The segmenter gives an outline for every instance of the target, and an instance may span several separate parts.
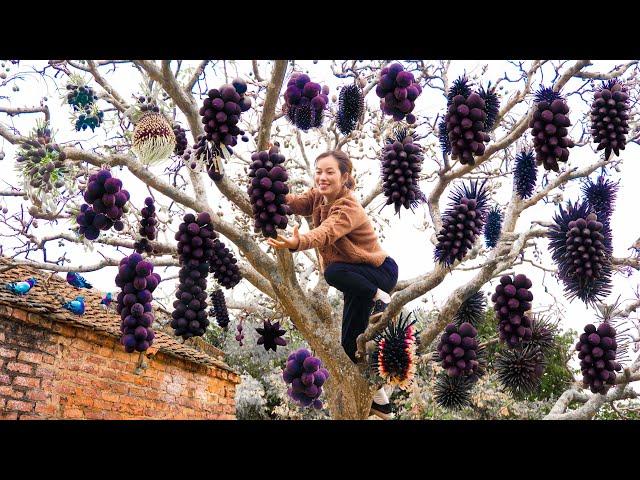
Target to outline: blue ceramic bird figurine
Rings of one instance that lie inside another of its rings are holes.
[[[83,296],[77,296],[76,299],[65,303],[61,306],[66,309],[77,315],[83,315],[85,311],[85,305]]]
[[[30,291],[33,286],[37,283],[35,278],[31,277],[25,281],[17,282],[13,282],[6,284],[6,289],[7,289],[14,294],[20,295],[24,295]]]
[[[82,276],[75,272],[67,272],[67,282],[71,285],[77,288],[84,288],[91,289],[92,285],[88,282]]]
[[[105,296],[101,301],[100,304],[104,306],[104,308],[108,309],[110,306],[113,300],[111,292],[108,292]]]

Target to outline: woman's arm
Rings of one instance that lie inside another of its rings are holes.
[[[346,235],[364,223],[367,219],[366,213],[362,207],[356,200],[349,198],[338,199],[330,209],[328,217],[317,227],[307,233],[299,235],[299,243],[298,248],[294,251],[300,251],[308,249],[326,246],[334,243],[340,238]]]
[[[290,207],[292,214],[295,214],[305,216],[309,216],[312,214],[314,197],[314,188],[310,188],[307,192],[299,195],[293,194],[287,194],[285,197],[285,203]]]

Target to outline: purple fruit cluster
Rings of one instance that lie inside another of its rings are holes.
[[[142,238],[134,243],[134,248],[136,252],[141,253],[145,252],[149,254],[153,253],[153,246],[148,242],[156,239],[156,227],[157,221],[154,202],[152,197],[147,197],[145,200],[145,206],[141,210],[141,214],[142,218],[140,222],[140,226],[139,233]]]
[[[287,185],[288,175],[286,169],[283,165],[286,156],[280,154],[277,146],[273,146],[269,151],[257,152],[251,155],[252,162],[250,166],[248,176],[252,179],[247,191],[251,202],[254,215],[254,229],[256,233],[261,231],[265,237],[277,238],[276,228],[284,229],[287,225],[287,216],[290,212],[289,208],[285,203],[285,195],[290,192]]]
[[[210,271],[219,284],[228,289],[232,288],[238,284],[242,278],[241,274],[237,265],[237,260],[223,242],[216,238],[213,242],[213,253],[210,262]]]
[[[176,138],[176,145],[174,149],[174,153],[179,156],[182,156],[188,147],[188,141],[186,135],[186,130],[179,125],[176,122],[173,126],[173,131]]]
[[[329,102],[329,87],[311,81],[309,75],[299,72],[295,72],[290,78],[287,84],[287,88],[284,95],[285,103],[284,108],[290,122],[303,131],[309,130],[311,128],[318,128],[322,125],[323,113]]]
[[[120,219],[127,210],[125,206],[130,197],[129,192],[122,188],[122,181],[112,176],[109,170],[104,169],[91,175],[84,194],[84,199],[92,208],[82,208],[76,220],[80,227],[79,231],[89,240],[95,240],[98,236],[100,230],[107,230],[112,227],[117,231],[124,230],[124,224]]]
[[[415,101],[422,92],[421,86],[416,82],[413,74],[405,69],[400,63],[394,63],[387,67],[382,68],[377,86],[375,90],[376,95],[381,98],[380,107],[384,114],[388,115],[392,115],[395,121],[400,121],[406,118],[407,124],[413,124],[416,120],[415,115],[411,114],[415,107]]]
[[[573,147],[574,143],[568,136],[568,127],[572,124],[568,117],[569,108],[565,99],[551,89],[542,87],[536,94],[536,104],[534,113],[529,125],[536,153],[536,158],[538,165],[542,164],[546,170],[560,171],[558,162],[567,162],[569,157],[569,148]]]
[[[622,371],[622,366],[615,361],[617,352],[616,329],[607,322],[603,322],[597,328],[592,324],[586,325],[576,346],[583,376],[583,383],[585,387],[589,387],[593,393],[605,393],[616,380],[616,371]]]
[[[471,324],[464,322],[459,327],[452,323],[448,324],[443,334],[437,347],[438,352],[442,366],[450,377],[463,376],[474,376],[479,366],[477,355],[478,343],[476,337],[478,332]]]
[[[302,348],[288,355],[287,363],[282,376],[284,380],[287,384],[291,384],[287,391],[288,396],[300,406],[307,407],[311,405],[317,409],[322,409],[322,401],[318,399],[322,392],[322,386],[329,377],[329,373],[327,369],[322,367],[322,363],[320,359],[313,357],[308,350]]]
[[[226,328],[229,323],[229,317],[225,299],[223,291],[220,289],[216,289],[210,294],[212,307],[209,312],[210,316],[214,316],[218,324],[221,328]]]
[[[175,236],[181,268],[179,274],[179,283],[176,295],[177,300],[173,302],[174,309],[172,316],[171,326],[175,331],[175,335],[180,336],[185,339],[195,336],[202,336],[209,324],[207,316],[207,276],[209,272],[211,259],[214,255],[213,240],[215,233],[211,224],[210,213],[202,212],[197,217],[191,213],[184,215],[183,220]]]
[[[612,152],[618,157],[620,150],[624,150],[626,145],[626,135],[629,131],[629,97],[627,87],[615,78],[603,84],[594,94],[594,100],[591,107],[591,132],[594,142],[598,144],[597,150],[605,149],[605,159],[608,160]]]
[[[500,284],[496,286],[495,292],[490,299],[494,302],[494,308],[499,320],[499,335],[501,340],[506,342],[510,347],[514,347],[523,342],[528,342],[532,337],[531,319],[524,313],[531,309],[531,302],[534,296],[530,290],[532,283],[524,274],[518,274],[512,279],[510,275],[505,275],[500,278]]]
[[[244,131],[239,128],[238,124],[241,113],[250,109],[252,100],[244,95],[247,89],[246,82],[240,79],[235,79],[232,84],[226,84],[219,88],[209,90],[208,95],[204,100],[199,112],[202,118],[206,138],[218,146],[222,144],[228,147],[237,145],[237,135],[244,135]]]
[[[487,119],[487,108],[485,100],[477,93],[472,92],[465,96],[459,93],[453,97],[445,116],[446,127],[451,148],[451,159],[459,159],[460,163],[474,165],[474,156],[482,156],[485,151],[485,143],[490,142],[490,136],[485,131],[485,123]]]
[[[245,336],[244,337],[243,330],[243,326],[241,321],[237,326],[237,332],[238,332],[235,337],[235,340],[238,341],[239,345],[242,346],[243,346],[243,340]]]
[[[413,137],[406,135],[406,131],[399,131],[395,140],[390,139],[384,148],[381,169],[382,167],[383,192],[387,198],[386,205],[394,204],[395,213],[399,215],[401,207],[412,209],[426,198],[419,188],[419,173],[422,169],[422,161],[421,146],[413,141]]]
[[[145,259],[137,252],[121,260],[118,273],[115,278],[115,284],[122,289],[117,298],[117,311],[121,317],[121,342],[124,346],[126,352],[131,353],[135,351],[142,352],[148,349],[153,343],[154,333],[151,327],[154,319],[151,303],[153,299],[152,293],[161,281],[160,275],[153,272],[153,264]]]

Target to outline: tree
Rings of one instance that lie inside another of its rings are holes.
[[[346,150],[356,162],[358,182],[379,169],[375,166],[360,168],[368,160],[377,161],[384,138],[390,135],[395,122],[380,112],[378,100],[372,94],[385,61],[331,61],[332,76],[347,84],[357,80],[367,99],[366,113],[352,133],[341,136],[332,117],[321,128],[305,134],[287,124],[280,102],[285,80],[293,71],[311,66],[288,61],[258,62],[205,61],[191,64],[182,61],[118,60],[93,61],[51,60],[44,65],[30,68],[11,62],[14,70],[0,85],[7,90],[36,78],[52,83],[63,92],[72,75],[83,74],[96,91],[108,133],[103,145],[92,144],[90,139],[75,142],[71,135],[62,147],[68,161],[77,166],[77,179],[83,181],[90,167],[121,167],[168,204],[161,210],[167,233],[176,229],[170,222],[186,210],[211,213],[213,228],[240,252],[240,272],[251,287],[243,302],[227,296],[230,308],[269,312],[274,309],[287,316],[332,374],[325,387],[333,419],[359,419],[367,417],[375,385],[369,378],[365,352],[375,336],[410,302],[423,297],[449,278],[463,272],[466,279],[435,303],[436,315],[422,333],[418,354],[423,354],[449,322],[465,298],[517,265],[554,273],[555,268],[543,265],[525,254],[539,252],[539,241],[547,236],[550,223],[543,206],[549,202],[559,203],[566,187],[602,168],[615,169],[622,165],[622,157],[600,158],[591,145],[586,116],[572,116],[576,146],[590,153],[588,161],[571,162],[557,173],[545,174],[541,188],[525,201],[515,193],[509,194],[497,246],[488,250],[479,240],[467,256],[449,267],[438,264],[417,276],[398,282],[387,312],[358,338],[359,364],[352,364],[340,345],[341,310],[327,302],[329,288],[321,275],[311,276],[318,268],[318,257],[312,252],[267,251],[263,238],[251,229],[252,210],[245,188],[247,167],[252,162],[238,149],[227,162],[224,178],[213,182],[178,158],[164,172],[158,167],[146,167],[130,152],[132,128],[132,104],[126,95],[150,94],[188,128],[191,145],[203,131],[199,110],[205,92],[240,75],[248,82],[254,106],[240,121],[251,140],[250,151],[261,151],[278,141],[287,157],[292,189],[299,192],[311,186],[313,175],[310,150],[337,148]],[[442,227],[441,196],[455,184],[472,178],[485,180],[496,192],[502,183],[509,185],[513,156],[528,145],[526,134],[534,111],[531,95],[542,82],[567,98],[574,96],[583,106],[590,104],[593,81],[624,77],[634,101],[638,95],[638,61],[630,61],[607,71],[594,71],[590,60],[560,61],[537,60],[528,62],[507,62],[503,77],[491,79],[503,98],[486,150],[472,164],[463,165],[437,150],[439,115],[417,111],[414,139],[420,141],[426,153],[422,178],[429,217],[423,225],[433,246]],[[62,257],[54,261],[46,257],[48,242],[84,243],[76,233],[59,232],[73,215],[68,208],[78,201],[79,189],[70,188],[57,198],[53,208],[37,201],[25,211],[3,213],[4,228],[21,241],[8,249],[15,261],[56,272],[90,272],[119,264],[114,250],[131,249],[136,238],[135,226],[115,235],[102,235],[90,248],[106,247],[112,253],[93,263]],[[608,395],[589,395],[572,388],[563,393],[549,418],[591,418],[605,401],[632,397],[630,382],[640,379],[638,360],[628,367]],[[447,95],[453,74],[451,61],[405,61],[405,66],[428,93]],[[26,132],[11,126],[12,119],[40,113],[50,122],[50,109],[44,100],[39,106],[0,105],[0,135],[15,146],[26,140]],[[176,243],[155,241],[153,259],[155,266],[178,267]],[[382,180],[377,180],[361,198],[362,205],[369,209],[382,193]],[[611,259],[618,272],[640,269],[640,260],[632,256]],[[131,81],[123,83],[130,91],[125,93],[112,86],[123,74],[140,76],[138,91]],[[39,236],[34,232],[39,219],[59,230],[51,235]],[[466,73],[470,80],[485,83],[486,65]],[[0,193],[4,197],[24,197],[27,192],[17,184]],[[389,220],[371,213],[382,234],[391,227]],[[628,137],[630,145],[640,138],[637,124],[633,121]],[[517,220],[527,217],[531,226],[517,231]],[[576,410],[566,411],[572,400],[585,404]],[[635,310],[640,300],[626,306],[627,315]],[[128,213],[128,225],[137,225],[133,211]],[[431,255],[432,247],[425,242],[424,256]],[[212,195],[219,196],[219,208],[215,208]],[[270,299],[276,302],[268,308],[261,307]],[[42,261],[32,259],[41,250]]]

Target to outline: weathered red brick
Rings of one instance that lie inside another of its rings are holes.
[[[12,315],[13,318],[19,320],[26,321],[28,317],[28,312],[15,308],[14,309]]]
[[[35,403],[16,400],[9,400],[6,404],[6,409],[15,411],[24,412],[29,412],[34,409]]]
[[[26,362],[35,363],[40,363],[42,360],[43,355],[40,353],[20,351],[18,354],[18,360]]]
[[[49,396],[42,390],[30,390],[26,392],[26,397],[27,399],[39,402],[40,401],[46,401]]]
[[[55,374],[55,370],[52,368],[48,366],[44,365],[40,365],[36,367],[36,371],[35,375],[38,377],[43,378],[54,378]]]
[[[16,412],[0,411],[0,420],[17,420],[18,418],[18,413]]]
[[[7,370],[20,372],[20,373],[29,375],[33,373],[34,367],[31,365],[23,363],[15,362],[9,362],[7,365]]]
[[[15,376],[13,383],[14,386],[19,386],[31,388],[38,388],[40,385],[40,378],[31,377]]]
[[[17,350],[9,348],[3,347],[5,346],[0,346],[0,357],[8,358],[11,359],[16,357],[17,351]]]

